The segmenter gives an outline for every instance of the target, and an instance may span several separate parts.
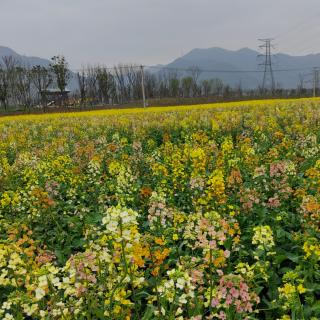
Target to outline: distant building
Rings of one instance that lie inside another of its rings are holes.
[[[46,103],[48,105],[63,105],[64,102],[68,100],[70,91],[71,90],[65,89],[62,93],[60,89],[48,89],[41,92],[42,98]]]

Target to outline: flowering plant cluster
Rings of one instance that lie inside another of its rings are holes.
[[[320,204],[320,99],[239,102],[214,105],[140,109],[0,118],[0,319],[169,319],[187,320],[216,319],[228,320],[253,319],[320,319],[320,228],[319,224]]]

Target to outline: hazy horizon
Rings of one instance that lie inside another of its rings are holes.
[[[0,39],[0,45],[11,48],[20,54],[45,58],[49,58],[56,54],[64,54],[73,69],[88,63],[98,63],[113,65],[122,62],[134,62],[148,65],[165,64],[195,48],[219,47],[231,50],[236,50],[247,47],[258,51],[258,38],[273,37],[276,47],[274,51],[298,56],[320,52],[320,43],[316,40],[320,34],[320,27],[316,21],[320,16],[320,4],[318,0],[275,0],[263,3],[252,0],[243,0],[237,3],[230,0],[221,1],[213,0],[157,0],[153,1],[147,0],[110,0],[106,1],[98,0],[71,0],[67,2],[60,0],[53,1],[45,0],[1,0],[0,27],[4,31]]]

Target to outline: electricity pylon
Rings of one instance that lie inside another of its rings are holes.
[[[258,40],[264,43],[258,47],[262,48],[260,49],[265,49],[265,53],[261,55],[260,56],[260,57],[264,57],[264,61],[260,65],[264,66],[264,74],[263,78],[262,89],[263,91],[267,91],[269,88],[273,94],[275,90],[275,80],[272,65],[272,52],[271,54],[272,43],[273,39],[269,38],[266,39],[260,39]]]

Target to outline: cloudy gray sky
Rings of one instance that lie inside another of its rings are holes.
[[[0,0],[0,45],[10,47],[20,53],[48,58],[56,54],[64,54],[74,69],[86,63],[100,63],[111,65],[121,62],[133,62],[147,64],[167,63],[194,48],[204,48],[218,46],[230,49],[238,49],[243,47],[258,48],[258,37],[276,37],[276,50],[297,55],[308,53],[320,52],[320,0],[271,0],[267,1],[257,0]]]

